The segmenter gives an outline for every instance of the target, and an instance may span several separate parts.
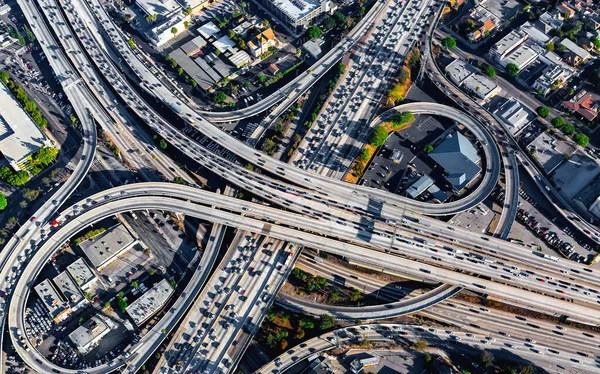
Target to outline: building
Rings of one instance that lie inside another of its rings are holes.
[[[543,47],[550,41],[550,37],[544,32],[543,32],[528,21],[527,21],[518,29],[528,35],[528,40],[532,41],[538,44]]]
[[[513,98],[510,98],[497,109],[494,113],[497,117],[501,118],[503,121],[509,128],[512,134],[515,135],[522,131],[527,126],[536,118],[536,113],[525,106]]]
[[[590,122],[594,120],[598,114],[598,110],[600,105],[600,99],[598,96],[586,91],[587,90],[582,90],[574,96],[571,100],[567,101],[563,101],[562,106],[564,107],[572,113],[577,113],[586,120]]]
[[[517,29],[513,30],[490,48],[489,52],[489,56],[493,59],[499,62],[507,56],[511,52],[523,43],[528,37],[526,33]]]
[[[79,245],[92,265],[97,270],[101,270],[124,253],[135,245],[137,241],[123,224],[117,224],[91,239],[84,241]]]
[[[369,356],[371,357],[360,359],[354,359],[350,364],[350,368],[352,372],[352,373],[357,374],[365,370],[367,367],[379,364],[379,357],[373,356]]]
[[[197,30],[202,37],[207,41],[214,40],[213,37],[214,37],[220,33],[220,29],[211,21],[212,22],[208,22],[197,28]]]
[[[191,14],[196,14],[201,10],[209,6],[211,2],[208,0],[180,0],[181,3],[185,9],[189,9],[191,10]]]
[[[565,154],[570,155],[574,149],[569,148],[568,144],[564,142],[556,140],[553,136],[546,132],[542,132],[539,136],[534,139],[527,147],[528,151],[533,154],[536,160],[542,167],[547,174],[549,174],[557,168],[565,159]]]
[[[235,48],[231,50],[232,54],[229,56],[227,58],[231,64],[237,68],[240,68],[250,63],[252,60],[251,56],[246,52],[242,50],[237,50],[239,49]]]
[[[90,352],[101,340],[105,336],[109,333],[111,329],[104,319],[109,317],[102,317],[98,315],[94,315],[71,333],[69,334],[69,338],[80,354],[84,355]]]
[[[81,309],[85,306],[89,304],[89,302],[81,290],[73,279],[67,271],[60,272],[60,274],[53,278],[53,282],[58,290],[62,295],[64,300],[65,300],[69,303],[72,310],[74,312]]]
[[[560,19],[558,19],[548,12],[544,12],[535,23],[535,26],[540,30],[545,33],[549,33],[550,31],[558,29],[562,27],[563,23]]]
[[[599,197],[595,199],[591,205],[589,206],[588,211],[592,214],[597,218],[600,219],[600,195]]]
[[[558,5],[556,9],[558,13],[558,17],[559,17],[564,20],[572,17],[576,14],[576,10],[571,7],[564,2],[559,5]]]
[[[24,110],[16,99],[5,85],[0,82],[0,151],[11,167],[16,171],[25,170],[29,163],[29,157],[43,146],[51,146],[51,143]]]
[[[0,6],[0,16],[3,15],[5,15],[9,13],[11,9],[9,5],[8,4],[4,4]]]
[[[192,56],[198,53],[201,49],[207,45],[207,41],[201,36],[198,36],[193,39],[187,42],[182,46],[180,47],[183,52],[188,56]]]
[[[46,279],[34,287],[34,289],[42,302],[47,309],[54,322],[58,324],[67,319],[71,315],[72,310],[69,304],[63,299],[61,297],[50,280]]]
[[[80,258],[67,266],[67,270],[71,276],[75,281],[80,288],[85,291],[91,287],[98,279],[87,264],[83,258]]]
[[[573,74],[574,72],[571,70],[566,69],[559,65],[553,65],[546,68],[541,76],[534,82],[533,87],[539,94],[546,95],[551,91],[555,89],[563,86]]]
[[[544,48],[535,42],[529,39],[522,43],[515,49],[510,53],[500,60],[500,64],[505,67],[509,64],[513,64],[517,66],[519,70],[523,70],[529,66],[532,63],[537,60],[537,58],[545,52]]]
[[[470,18],[475,24],[475,28],[470,34],[469,32],[468,38],[471,43],[475,43],[481,40],[487,36],[490,32],[496,28],[500,21],[494,14],[488,11],[483,5],[478,5],[471,9],[470,14]]]
[[[146,292],[130,305],[128,306],[126,310],[128,314],[138,326],[142,325],[145,322],[163,307],[174,292],[174,290],[167,281],[166,279],[163,279]]]
[[[436,147],[429,155],[438,164],[446,171],[447,175],[446,179],[452,186],[456,192],[460,192],[471,183],[471,181],[479,175],[481,171],[480,162],[481,160],[476,149],[465,136],[458,132],[454,131],[447,135],[445,140]]]
[[[455,59],[452,63],[448,64],[445,69],[450,80],[467,92],[476,97],[482,100],[488,100],[500,92],[501,92],[501,88],[498,85],[488,78],[480,74],[478,69],[467,63],[459,59]]]
[[[156,14],[157,16],[157,22],[159,17],[162,18],[169,18],[177,13],[181,13],[182,7],[174,0],[136,0],[136,4],[143,13],[148,16]]]
[[[273,30],[269,27],[251,39],[247,44],[248,49],[250,53],[253,57],[257,58],[268,51],[270,47],[275,47],[277,43]]]
[[[225,35],[213,42],[213,46],[221,53],[225,53],[228,51],[232,48],[236,46],[236,44],[229,36]]]
[[[147,16],[156,16],[156,20],[145,34],[151,44],[158,48],[186,30],[184,23],[191,17],[183,15],[181,6],[174,0],[136,0],[136,4],[141,11]],[[175,34],[171,31],[175,28],[177,31]]]
[[[268,12],[278,20],[290,31],[295,34],[300,33],[311,25],[318,23],[322,18],[324,14],[330,14],[335,10],[333,2],[328,0],[254,0],[259,4]]]
[[[433,181],[429,176],[425,175],[424,175],[411,185],[406,191],[408,196],[414,199],[418,198],[417,197],[431,186],[432,186],[434,182]]]
[[[306,54],[307,54],[314,60],[318,60],[322,55],[322,51],[321,46],[323,42],[322,38],[317,40],[310,40],[303,44],[302,47]]]
[[[232,29],[236,34],[240,36],[245,38],[248,34],[249,31],[255,28],[258,23],[258,19],[256,16],[252,16],[251,18],[245,19],[239,24]]]
[[[427,190],[433,197],[433,199],[439,203],[444,203],[449,197],[447,192],[441,190],[438,186],[434,184],[434,185],[430,186]]]
[[[592,56],[585,50],[570,40],[565,38],[559,43],[562,45],[570,52],[570,56],[565,57],[570,65],[575,67],[582,63],[586,63]]]

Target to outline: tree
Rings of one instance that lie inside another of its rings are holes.
[[[134,40],[131,38],[130,37],[127,41],[129,46],[130,46],[131,49],[135,49],[136,45]]]
[[[1,192],[0,193],[0,211],[2,211],[6,208],[8,203],[7,200],[6,196]]]
[[[173,179],[172,183],[184,185],[187,185],[187,182],[181,177],[178,176]]]
[[[551,52],[553,52],[555,50],[555,46],[554,42],[550,41],[546,44],[546,49]]]
[[[574,141],[580,146],[582,147],[586,147],[589,143],[589,137],[582,133],[576,133],[573,137]]]
[[[159,144],[160,148],[165,149],[168,147],[168,143],[164,140],[166,139],[160,139],[160,140]]]
[[[178,29],[176,27],[172,27],[171,29],[171,33],[175,36],[178,32]]]
[[[442,46],[446,49],[452,49],[456,47],[457,45],[456,41],[454,38],[450,37],[447,37],[442,40]]]
[[[292,277],[303,282],[307,279],[307,275],[303,270],[298,268],[295,268],[291,271],[290,276]]]
[[[365,162],[369,160],[370,158],[370,153],[368,149],[364,148],[363,148],[360,153],[359,152],[358,159],[361,161],[365,161]]]
[[[183,26],[184,24],[184,28],[188,29],[189,27],[189,21],[185,20],[187,21],[184,21]]]
[[[299,322],[299,326],[305,329],[313,329],[314,327],[314,322],[309,320],[300,320]]]
[[[555,117],[551,122],[554,127],[559,128],[563,127],[565,124],[565,120],[561,117]]]
[[[330,293],[328,300],[331,303],[335,303],[339,301],[339,291],[336,289]]]
[[[353,288],[352,287],[351,292],[350,297],[349,297],[351,301],[355,302],[359,300],[362,296],[361,291],[357,289]]]
[[[308,291],[312,292],[313,291],[321,290],[326,287],[328,283],[326,279],[324,277],[320,276],[316,276],[309,279],[308,278],[307,287]]]
[[[298,327],[296,333],[295,338],[299,340],[303,338],[305,336],[305,332],[303,328],[302,330],[302,327]]]
[[[281,349],[284,350],[287,348],[288,344],[287,340],[283,339],[281,342]]]
[[[268,28],[270,26],[270,22],[266,19],[263,19],[262,24],[263,28]]]
[[[427,341],[423,339],[420,339],[415,342],[415,349],[418,351],[424,351],[428,346],[428,345]]]
[[[23,195],[27,200],[32,201],[36,200],[39,196],[40,190],[36,189],[24,189],[23,191]]]
[[[139,285],[137,281],[133,281],[132,283],[131,281],[131,286],[136,289],[140,286]]]
[[[224,103],[227,98],[227,95],[223,92],[221,91],[214,95],[214,102],[217,104],[221,105]]]
[[[494,355],[490,352],[486,350],[484,351],[482,351],[480,355],[480,360],[482,364],[485,368],[488,368],[493,366],[494,359]]]
[[[485,73],[491,78],[494,78],[496,74],[496,72],[494,68],[492,66],[488,65],[487,65],[485,69]]]
[[[322,29],[317,26],[313,26],[309,28],[307,32],[309,39],[313,40],[318,38],[321,37],[322,33],[323,33]]]
[[[547,117],[550,113],[550,111],[547,107],[543,106],[541,106],[537,108],[536,111],[539,116],[543,118]]]
[[[326,330],[332,328],[335,324],[335,318],[327,314],[324,314],[320,316],[320,321],[319,326],[320,330]]]
[[[570,124],[566,124],[563,130],[564,134],[569,135],[573,134],[575,130],[574,126]]]
[[[520,69],[519,70],[518,66],[513,63],[510,63],[506,65],[506,69],[509,73],[510,75],[514,77],[515,76],[519,73]]]
[[[329,30],[330,29],[334,28],[336,26],[336,22],[335,21],[332,17],[327,17],[323,23],[324,28]]]
[[[128,306],[128,303],[122,298],[117,298],[117,304],[121,312],[125,313]]]
[[[0,80],[2,80],[2,82],[6,84],[9,81],[10,77],[9,73],[5,71],[1,71],[0,74]]]
[[[371,136],[369,143],[375,147],[379,147],[384,144],[386,140],[388,135],[387,130],[383,125],[379,125],[379,126],[375,128],[375,130]]]
[[[431,145],[426,145],[423,150],[425,154],[429,154],[430,153],[434,150],[434,147]]]

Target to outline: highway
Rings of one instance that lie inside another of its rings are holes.
[[[530,348],[521,346],[514,338],[501,336],[496,338],[460,332],[454,329],[439,331],[433,327],[395,324],[368,324],[343,328],[329,332],[308,340],[297,346],[291,348],[271,362],[259,369],[255,374],[264,374],[280,372],[284,372],[296,364],[315,354],[333,349],[342,345],[357,344],[362,339],[370,341],[386,341],[400,344],[414,342],[419,339],[425,339],[432,346],[450,349],[455,345],[461,344],[462,346],[493,350],[498,358],[504,356],[512,359],[516,356],[521,357],[525,360],[535,363],[544,368],[551,368],[555,370],[559,367],[570,368],[559,372],[570,373],[592,373],[595,369],[595,364],[581,357],[575,358],[582,363],[575,363],[569,358],[553,354],[544,347]]]
[[[510,337],[514,339],[526,349],[537,349],[545,352],[549,349],[555,350],[554,355],[576,357],[583,353],[591,357],[599,355],[598,340],[592,333],[571,327],[559,326],[551,322],[531,317],[524,317],[492,308],[488,309],[479,305],[456,299],[445,301],[417,313],[424,316],[440,322],[451,324],[460,329],[478,335],[491,336],[497,339]],[[391,302],[405,295],[404,291],[391,286],[386,282],[363,273],[357,279],[350,276],[357,273],[329,262],[326,266],[306,261],[304,263],[309,267],[308,271],[324,276],[332,282],[335,275],[346,277],[347,287],[359,287],[367,284],[371,290],[379,289],[380,298]],[[301,302],[302,306],[306,305],[305,312],[316,315],[337,310],[336,306]],[[286,302],[294,299],[291,295],[285,295]],[[595,366],[595,363],[588,361],[588,365]]]

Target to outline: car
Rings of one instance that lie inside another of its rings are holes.
[[[568,329],[559,325],[556,325],[556,328],[559,330],[565,331]]]
[[[536,341],[530,338],[526,338],[525,340],[530,343],[536,343]]]
[[[32,222],[36,222],[37,218],[35,216],[31,218],[30,221]]]

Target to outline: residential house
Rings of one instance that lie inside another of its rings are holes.
[[[267,29],[263,31],[250,40],[247,44],[250,54],[256,58],[267,52],[270,47],[276,46],[277,42],[273,31],[271,28],[267,28]]]
[[[563,2],[556,8],[559,13],[557,16],[563,20],[568,19],[572,17],[576,14],[576,10],[571,7],[564,2]]]
[[[559,43],[567,49],[567,52],[563,58],[564,58],[566,62],[575,67],[580,64],[585,63],[590,59],[591,59],[591,55],[587,51],[576,44],[570,40],[565,38]]]
[[[535,26],[544,33],[548,33],[553,30],[558,29],[563,26],[563,22],[557,18],[553,15],[547,12],[544,12],[535,23]]]
[[[600,97],[585,90],[582,90],[574,96],[571,100],[562,102],[562,106],[568,110],[573,113],[577,113],[582,116],[586,120],[591,122],[596,118],[600,104]]]

